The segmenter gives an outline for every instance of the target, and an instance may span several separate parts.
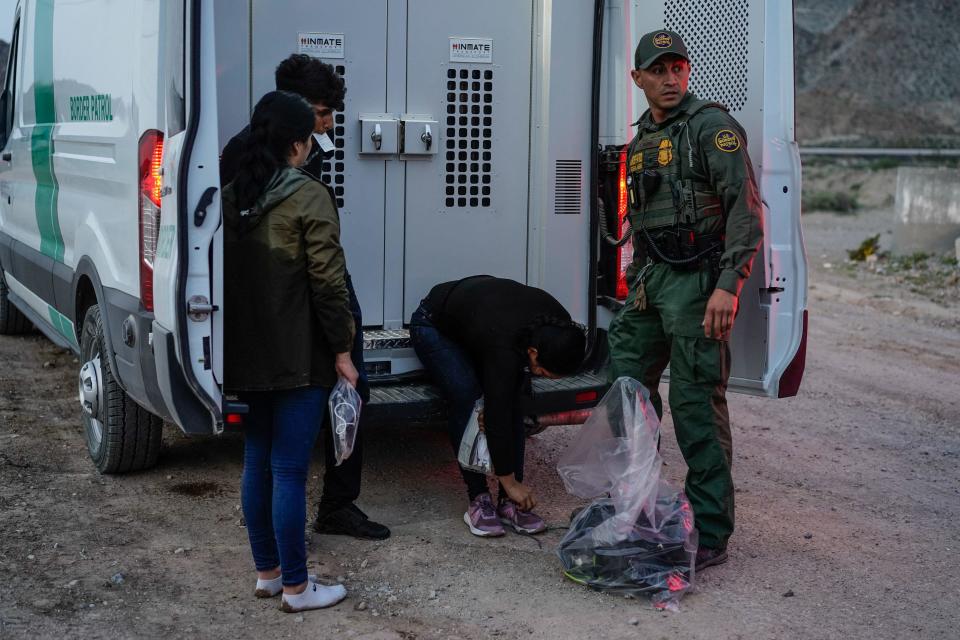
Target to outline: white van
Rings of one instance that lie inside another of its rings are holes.
[[[332,138],[336,149],[325,178],[337,194],[347,261],[364,311],[366,359],[375,385],[369,411],[396,420],[436,408],[438,396],[424,380],[404,327],[424,294],[437,282],[479,273],[507,277],[548,290],[591,330],[595,371],[562,381],[536,381],[527,411],[533,416],[566,412],[542,422],[573,421],[569,412],[593,405],[604,388],[605,329],[624,296],[622,276],[629,254],[600,240],[600,227],[616,229],[624,213],[620,147],[633,135],[631,124],[645,108],[643,97],[628,81],[633,47],[642,33],[664,26],[685,34],[693,59],[692,91],[727,105],[744,126],[764,197],[766,240],[744,293],[733,342],[733,390],[775,397],[795,394],[802,376],[806,330],[806,267],[799,224],[800,162],[794,137],[792,9],[779,0],[644,0],[325,0],[19,0],[0,109],[0,333],[22,332],[32,324],[57,343],[79,353],[79,393],[90,452],[101,472],[120,472],[149,467],[157,458],[164,420],[190,433],[220,433],[225,424],[242,423],[244,406],[222,394],[223,282],[218,157],[225,143],[246,124],[253,103],[272,87],[275,64],[293,52],[307,52],[335,65],[349,89]]]

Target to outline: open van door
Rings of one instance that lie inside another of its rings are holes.
[[[168,31],[163,88],[165,98],[166,130],[162,136],[162,167],[158,179],[160,205],[153,285],[155,312],[153,343],[161,391],[176,423],[187,433],[219,433],[223,427],[220,384],[222,380],[222,245],[213,3],[200,0],[164,3],[165,25]],[[182,32],[182,47],[175,46],[177,24]]]
[[[609,41],[607,67],[632,67],[633,50],[641,35],[664,27],[683,35],[691,56],[690,90],[701,98],[724,103],[748,133],[748,148],[763,198],[764,243],[755,260],[752,274],[742,289],[740,308],[731,341],[732,369],[729,390],[773,397],[785,397],[797,394],[804,367],[807,329],[807,269],[800,224],[801,169],[794,123],[793,3],[776,0],[719,0],[707,3],[684,0],[650,0],[641,6],[627,0],[612,0],[609,5],[607,30]],[[622,132],[622,141],[630,141],[636,130],[623,123],[632,123],[648,108],[642,92],[631,85],[627,74],[616,80],[633,89],[626,95],[611,98],[626,106],[623,113],[613,103],[607,112],[606,134]],[[612,256],[612,264],[626,265]]]

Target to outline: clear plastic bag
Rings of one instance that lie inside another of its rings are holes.
[[[351,455],[354,447],[362,405],[362,400],[356,389],[345,378],[340,378],[334,387],[329,397],[328,404],[333,432],[333,443],[336,466],[338,466]]]
[[[458,456],[458,461],[462,468],[486,474],[491,476],[494,472],[485,434],[479,428],[479,417],[483,410],[484,405],[482,396],[476,402],[461,440]]]
[[[616,381],[595,409],[559,462],[558,471],[569,493],[594,501],[574,518],[558,549],[565,575],[572,580],[599,590],[651,595],[655,607],[675,609],[683,595],[693,587],[697,537],[692,510],[684,493],[660,478],[662,462],[657,449],[660,425],[646,388],[634,379],[623,377]]]

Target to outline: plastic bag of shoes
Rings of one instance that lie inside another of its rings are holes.
[[[333,431],[333,442],[336,465],[338,466],[351,455],[354,447],[362,405],[362,401],[358,392],[346,379],[340,378],[330,394],[328,405]]]
[[[655,607],[675,609],[682,595],[693,588],[697,540],[692,510],[683,490],[671,486],[660,478],[662,462],[657,449],[660,425],[647,390],[637,381],[625,377],[617,380],[595,409],[559,462],[558,469],[568,492],[589,500],[602,495],[575,516],[558,549],[565,575],[572,580],[599,590],[651,596]]]

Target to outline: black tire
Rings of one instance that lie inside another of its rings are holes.
[[[82,419],[89,452],[98,471],[105,474],[122,473],[147,469],[155,465],[159,456],[162,438],[162,420],[137,404],[121,388],[106,356],[107,352],[101,313],[98,305],[92,305],[84,317],[80,339],[81,365],[100,359],[98,373],[102,399],[95,417],[83,409]]]
[[[9,299],[9,290],[3,277],[2,271],[0,271],[0,335],[17,335],[30,332],[33,327],[32,323],[13,304]]]

